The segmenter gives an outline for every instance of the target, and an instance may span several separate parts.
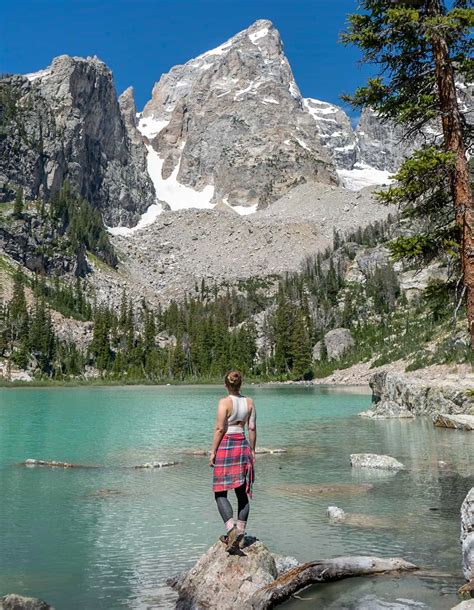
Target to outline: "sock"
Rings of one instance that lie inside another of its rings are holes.
[[[230,518],[229,520],[225,522],[225,527],[227,532],[228,532],[233,529],[234,525],[234,521],[233,518]]]
[[[246,527],[246,521],[237,520],[237,528],[242,532],[244,532]]]

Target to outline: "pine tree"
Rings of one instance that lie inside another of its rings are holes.
[[[442,250],[457,257],[466,295],[468,319],[472,345],[474,349],[474,206],[466,156],[472,133],[463,116],[458,102],[455,78],[472,81],[473,71],[471,30],[474,23],[474,12],[471,0],[455,0],[448,9],[442,0],[360,0],[361,13],[349,15],[349,28],[342,38],[343,42],[355,44],[363,51],[363,60],[376,64],[381,75],[371,79],[351,97],[345,96],[356,107],[371,106],[384,120],[391,120],[403,127],[407,136],[423,133],[428,138],[429,132],[423,130],[427,125],[442,124],[442,145],[435,138],[403,164],[396,176],[396,184],[381,196],[385,202],[401,204],[405,216],[424,222],[418,234],[398,239],[393,246],[395,257],[416,259],[426,262]]]
[[[23,188],[19,187],[16,191],[13,213],[14,217],[18,219],[22,217],[23,213],[24,206],[23,195]]]
[[[297,379],[311,379],[312,346],[304,318],[303,312],[300,310],[295,313],[292,324],[291,343],[292,374]]]

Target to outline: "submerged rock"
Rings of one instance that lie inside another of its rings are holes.
[[[255,451],[256,455],[265,454],[283,454],[288,452],[288,450],[284,448],[275,448],[257,447]],[[200,449],[193,450],[186,450],[181,453],[186,455],[199,456],[205,456],[210,454],[210,450]]]
[[[167,467],[174,466],[179,464],[179,462],[171,461],[167,462],[149,462],[141,465],[137,465],[132,468],[139,469],[157,469]]]
[[[347,513],[342,509],[336,506],[329,506],[327,510],[327,515],[330,521],[335,524],[345,524],[353,527],[374,528],[384,528],[389,529],[395,526],[393,519],[377,515],[371,515],[352,513]]]
[[[390,456],[367,453],[363,454],[351,454],[350,458],[351,466],[354,467],[360,467],[387,470],[406,470],[406,467],[396,459]]]
[[[15,594],[9,594],[0,598],[0,610],[54,610],[54,608],[45,602],[37,598],[26,597]]]
[[[317,484],[301,484],[297,483],[293,484],[289,484],[276,486],[272,488],[280,494],[282,493],[286,495],[309,497],[320,495],[358,494],[370,491],[374,485],[365,483],[361,484],[340,483],[316,485]]]
[[[466,580],[469,581],[474,580],[474,486],[467,495],[461,507],[461,539],[463,573]]]
[[[52,460],[45,460],[31,459],[31,458],[24,461],[21,465],[28,467],[41,467],[62,468],[66,469],[71,468],[97,468],[97,466],[89,465],[83,465],[64,462]]]
[[[474,431],[474,415],[451,415],[443,413],[439,413],[434,416],[433,421],[435,426],[449,428],[454,429],[458,429],[466,431]]]

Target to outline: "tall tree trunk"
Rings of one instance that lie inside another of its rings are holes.
[[[435,64],[435,72],[440,104],[445,149],[454,154],[455,160],[451,178],[451,189],[454,202],[456,222],[460,231],[460,252],[461,270],[467,298],[467,315],[472,349],[474,349],[474,206],[462,130],[462,119],[457,99],[453,66],[450,58],[448,45],[442,33],[434,33],[431,37],[431,42]],[[428,0],[427,5],[429,17],[444,14],[439,0]]]

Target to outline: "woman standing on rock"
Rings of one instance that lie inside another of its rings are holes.
[[[228,396],[219,400],[214,436],[211,451],[209,465],[214,468],[213,477],[213,488],[218,509],[227,529],[227,551],[231,552],[243,546],[245,529],[249,513],[249,496],[252,497],[252,486],[254,478],[254,466],[256,439],[256,410],[252,399],[244,396],[240,392],[242,381],[241,372],[233,370],[225,375],[225,385],[228,392]],[[227,497],[227,491],[234,488],[238,504],[238,521],[234,522],[232,507]],[[245,436],[245,428],[247,424],[249,432],[249,441]]]

